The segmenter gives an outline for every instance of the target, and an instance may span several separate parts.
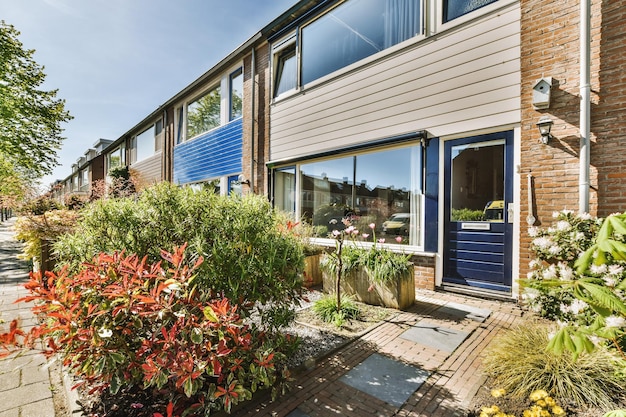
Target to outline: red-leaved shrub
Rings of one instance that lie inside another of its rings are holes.
[[[8,352],[21,346],[33,346],[37,340],[43,341],[48,355],[59,354],[68,369],[94,392],[108,388],[113,394],[122,388],[141,386],[167,392],[177,408],[190,406],[190,411],[205,412],[209,409],[223,409],[229,412],[233,404],[252,398],[252,393],[261,388],[272,388],[275,395],[284,385],[289,373],[275,361],[282,354],[274,350],[265,334],[244,323],[228,299],[220,298],[193,285],[194,274],[202,259],[192,265],[185,264],[185,246],[174,249],[173,253],[162,252],[163,262],[150,264],[134,255],[128,256],[121,253],[99,255],[76,275],[69,276],[65,268],[57,274],[48,272],[44,280],[39,273],[33,273],[26,287],[31,294],[17,301],[34,302],[33,310],[43,321],[28,332],[20,330],[16,322],[12,322],[8,333],[0,335],[0,343]]]

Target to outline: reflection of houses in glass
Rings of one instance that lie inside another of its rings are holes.
[[[302,187],[307,190],[302,193],[302,208],[303,218],[311,222],[315,226],[328,226],[330,220],[335,220],[340,224],[343,217],[366,217],[369,222],[375,223],[380,228],[384,220],[396,212],[410,211],[410,191],[405,189],[397,190],[393,185],[369,187],[366,180],[360,181],[356,187],[346,176],[341,179],[328,178],[324,172],[321,176],[301,175]]]

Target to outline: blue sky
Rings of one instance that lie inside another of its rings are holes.
[[[58,98],[66,99],[66,107],[75,118],[63,126],[66,139],[59,155],[60,166],[41,181],[45,187],[56,179],[62,179],[71,173],[71,165],[100,138],[117,139],[154,110],[213,66],[271,21],[298,1],[291,0],[0,0],[0,18],[21,32],[19,38],[25,48],[36,50],[34,60],[44,67],[47,76],[43,89],[59,89]]]

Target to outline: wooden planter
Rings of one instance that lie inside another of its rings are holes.
[[[341,284],[341,293],[347,295],[354,297],[357,301],[372,305],[376,305],[398,309],[405,309],[411,306],[415,301],[415,290],[413,265],[408,270],[404,275],[384,283],[374,283],[370,292],[370,280],[365,271],[361,269],[348,274],[342,277]],[[335,277],[324,273],[323,276],[323,287],[325,292],[334,293],[336,288]]]
[[[320,267],[320,262],[322,255],[321,253],[317,254],[311,255],[306,256],[305,260],[304,279],[304,286],[309,287],[315,286],[321,284],[323,279],[322,274]]]

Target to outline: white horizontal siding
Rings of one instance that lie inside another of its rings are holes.
[[[287,159],[425,129],[435,136],[440,136],[520,122],[520,89],[519,5],[515,4],[506,9],[464,26],[422,41],[409,48],[313,88],[305,89],[304,93],[273,104],[271,110],[271,160]]]

